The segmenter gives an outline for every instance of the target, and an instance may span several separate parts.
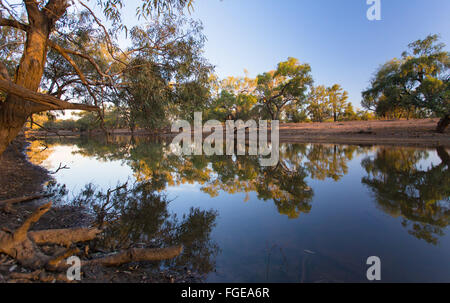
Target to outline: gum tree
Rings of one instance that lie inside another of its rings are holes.
[[[313,83],[313,80],[311,74],[311,68],[309,64],[302,64],[295,58],[288,58],[288,60],[279,63],[276,70],[270,71],[257,76],[257,80],[256,95],[258,96],[259,102],[267,111],[273,120],[279,120],[283,109],[288,105],[296,104],[298,105],[306,99],[306,92]]]
[[[327,89],[328,99],[329,99],[329,103],[331,107],[334,122],[337,122],[339,118],[343,115],[348,104],[347,102],[348,98],[348,92],[343,90],[341,86],[338,84],[336,84],[331,87]]]
[[[322,85],[312,87],[310,92],[308,96],[308,103],[307,110],[309,115],[314,122],[322,122],[329,118],[331,113],[329,104],[329,100],[327,97],[327,88]]]
[[[22,41],[17,35],[17,42],[22,44],[16,50],[16,56],[20,57],[16,65],[13,57],[2,57],[0,63],[0,91],[4,92],[0,97],[0,155],[18,134],[29,117],[33,114],[53,110],[75,109],[79,110],[100,111],[105,88],[115,90],[120,77],[128,68],[128,58],[137,49],[120,50],[116,42],[118,35],[127,30],[121,19],[122,0],[71,1],[65,0],[28,0],[11,2],[3,0],[0,3],[0,29],[10,28],[24,37]],[[71,73],[77,76],[69,83],[65,83],[66,89],[83,86],[89,97],[81,99],[94,105],[74,103],[62,99],[63,95],[53,95],[40,91],[50,51],[58,53],[72,69]],[[145,17],[174,10],[181,10],[192,5],[192,0],[142,0],[137,8],[138,16]],[[97,4],[103,11],[103,18],[95,16],[93,8]],[[80,36],[91,42],[88,48],[79,43]],[[84,66],[88,66],[96,72],[86,76]],[[71,7],[82,9],[85,13],[75,15]],[[88,18],[90,27],[82,26],[83,18]],[[100,56],[110,59],[109,63],[102,62]],[[107,19],[108,27],[101,22]],[[97,55],[99,50],[103,50],[101,56]]]
[[[378,113],[383,108],[401,108],[408,110],[412,107],[433,113],[436,116],[441,118],[437,126],[436,131],[443,133],[450,123],[450,75],[449,71],[450,63],[450,57],[448,52],[444,50],[446,44],[438,43],[439,36],[435,35],[430,35],[423,40],[418,40],[408,45],[409,51],[404,52],[400,59],[393,59],[380,67],[371,83],[371,87],[362,93],[363,97],[362,105],[366,108],[371,109],[375,109]]]

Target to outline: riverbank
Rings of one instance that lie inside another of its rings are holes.
[[[316,123],[284,124],[280,125],[280,141],[292,143],[324,143],[347,144],[380,144],[391,145],[414,146],[441,146],[450,147],[450,128],[444,133],[437,133],[435,130],[439,119],[422,119],[420,120],[401,120],[383,121],[379,120],[369,121],[360,121]]]
[[[450,147],[450,128],[444,133],[440,134],[435,131],[437,123],[439,119],[423,119],[419,120],[398,120],[386,121],[382,120],[366,121],[331,122],[319,123],[284,123],[280,124],[280,141],[283,143],[324,143],[347,144],[380,144],[395,145],[418,146],[443,146]],[[157,132],[140,129],[133,132],[126,129],[109,130],[111,135],[157,136],[169,139],[177,134],[171,133],[169,129],[161,130]],[[29,132],[30,135],[37,137],[60,136],[64,136],[68,137],[72,136],[89,135],[89,133],[67,131],[50,132],[34,130]],[[92,135],[103,135],[102,131],[97,130],[90,133]]]
[[[22,136],[13,141],[0,158],[0,201],[21,197],[44,193],[46,182],[52,179],[51,174],[46,170],[29,162],[26,155],[28,144]],[[137,283],[193,283],[201,281],[202,277],[187,270],[170,268],[161,271],[153,262],[135,262],[116,267],[105,267],[98,265],[90,266],[82,269],[82,283],[132,282]],[[91,226],[93,219],[84,207],[76,207],[57,203],[53,203],[53,207],[32,226],[31,231],[85,227]],[[54,202],[51,197],[34,200],[30,202],[14,204],[12,209],[0,208],[0,228],[2,232],[10,233],[18,229],[37,208],[48,202]],[[39,275],[34,271],[22,266],[9,256],[0,253],[0,283],[26,283],[39,281]],[[97,258],[108,255],[112,252],[89,248],[89,242],[75,245],[79,250],[85,252],[79,256],[83,259]],[[41,248],[51,255],[66,249],[58,245],[46,245]],[[46,282],[61,282],[64,280],[51,279]]]

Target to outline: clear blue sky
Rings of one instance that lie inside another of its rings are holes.
[[[359,106],[361,98],[360,94],[368,85],[370,79],[377,67],[391,58],[400,56],[410,42],[426,37],[430,33],[440,34],[443,41],[450,50],[450,0],[381,0],[382,8],[382,21],[367,21],[366,12],[369,7],[364,0],[194,0],[195,9],[191,16],[202,21],[204,26],[204,32],[208,39],[206,44],[205,55],[216,68],[216,73],[221,77],[243,75],[243,70],[247,69],[252,76],[275,68],[277,63],[290,57],[294,57],[311,65],[316,84],[331,85],[335,83],[341,84],[350,93],[350,99],[355,106]],[[131,21],[135,13],[130,9],[126,15],[125,21]],[[131,2],[138,0],[127,0],[127,9],[132,7]]]

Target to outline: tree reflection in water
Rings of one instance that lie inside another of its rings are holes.
[[[380,148],[374,158],[368,157],[363,160],[362,164],[368,175],[362,179],[362,183],[368,186],[374,194],[379,207],[385,212],[394,217],[402,216],[403,220],[402,224],[410,234],[429,243],[437,244],[440,236],[443,236],[443,231],[450,223],[450,157],[444,148],[438,147],[437,153],[442,162],[437,165],[433,165],[429,168],[423,169],[418,165],[419,161],[428,157],[427,152],[404,148]]]
[[[260,165],[260,159],[256,156],[177,156],[173,154],[169,143],[164,141],[157,142],[147,138],[114,137],[107,142],[85,138],[67,142],[67,144],[75,144],[79,149],[77,153],[104,161],[121,160],[132,168],[135,180],[139,182],[151,182],[154,190],[162,192],[169,186],[197,183],[201,185],[201,190],[214,198],[222,191],[230,194],[245,193],[248,201],[250,193],[254,192],[260,200],[273,201],[279,213],[293,219],[297,218],[303,213],[309,213],[313,206],[314,191],[308,184],[308,178],[312,180],[331,180],[338,183],[348,172],[348,162],[358,155],[365,155],[372,151],[376,153],[375,157],[367,157],[362,161],[361,165],[368,175],[362,178],[362,183],[371,189],[381,210],[395,217],[400,216],[404,218],[403,224],[414,237],[436,244],[445,227],[449,225],[449,156],[444,148],[437,148],[441,163],[423,171],[417,164],[428,156],[427,152],[412,148],[334,145],[328,144],[283,144],[280,150],[280,161],[276,167],[264,167]]]
[[[189,213],[179,218],[174,214],[169,213],[168,208],[170,201],[162,194],[158,193],[156,189],[161,188],[162,179],[155,182],[150,181],[137,183],[131,186],[126,183],[105,191],[97,190],[94,185],[88,184],[77,196],[70,200],[69,205],[86,209],[94,219],[93,225],[100,227],[104,230],[100,239],[94,241],[91,248],[94,251],[117,251],[137,247],[156,248],[167,247],[182,244],[184,248],[182,254],[174,259],[165,261],[154,265],[158,268],[162,265],[169,266],[173,270],[191,271],[203,276],[215,270],[215,259],[219,251],[217,244],[211,239],[210,234],[216,224],[217,213],[211,209],[207,211],[194,208],[191,208]],[[47,186],[50,192],[65,195],[65,186],[53,185]],[[64,199],[61,195],[58,199]]]
[[[268,201],[272,199],[280,214],[285,215],[293,219],[298,218],[301,213],[307,213],[311,211],[314,193],[305,180],[309,177],[321,180],[328,178],[338,182],[348,171],[347,162],[351,160],[356,152],[361,153],[369,148],[355,146],[314,144],[310,145],[303,144],[285,145],[281,148],[280,161],[276,167],[264,167],[260,165],[260,159],[256,156],[176,156],[170,152],[170,144],[166,142],[155,142],[145,138],[137,137],[132,140],[128,137],[117,137],[107,142],[87,139],[73,142],[81,149],[77,153],[106,161],[117,160],[124,160],[132,168],[136,181],[161,180],[167,181],[158,190],[162,191],[167,186],[172,186],[197,183],[201,185],[201,190],[214,198],[222,191],[230,194],[241,193],[247,193],[256,192],[259,199]]]

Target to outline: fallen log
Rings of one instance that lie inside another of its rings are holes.
[[[68,257],[79,254],[79,248],[72,248],[67,250],[56,256],[50,256],[45,254],[39,249],[38,244],[55,244],[68,246],[72,244],[93,240],[101,233],[100,229],[90,228],[61,229],[57,230],[29,231],[32,225],[36,222],[46,213],[50,210],[52,203],[48,203],[40,207],[14,232],[0,231],[0,252],[10,256],[22,265],[29,268],[38,270],[61,271],[65,270],[69,266],[63,261]],[[165,248],[133,248],[104,257],[91,260],[82,261],[82,265],[92,265],[115,266],[133,262],[148,261],[157,261],[171,259],[180,255],[183,249],[182,245]],[[30,275],[18,275],[15,277],[19,279],[38,280],[50,280],[55,276],[50,276],[42,275],[46,272],[38,273],[37,271]]]
[[[93,240],[102,232],[100,229],[94,228],[75,228],[71,229],[59,229],[36,231],[32,231],[28,232],[29,238],[39,245],[48,244],[54,244],[66,246],[75,243],[85,242]]]
[[[182,253],[183,248],[184,247],[181,245],[165,248],[158,248],[154,249],[146,248],[134,248],[105,257],[86,261],[81,263],[85,265],[100,264],[104,266],[117,266],[128,263],[144,261],[157,261],[171,259],[176,257]]]
[[[27,235],[29,228],[30,230],[31,225],[38,221],[44,214],[50,210],[52,204],[48,203],[40,207],[26,220],[22,226],[12,233],[0,231],[0,252],[8,255],[12,257],[21,264],[27,267],[39,269],[45,266],[45,265],[51,258],[42,253],[37,247],[35,243],[30,240]]]

